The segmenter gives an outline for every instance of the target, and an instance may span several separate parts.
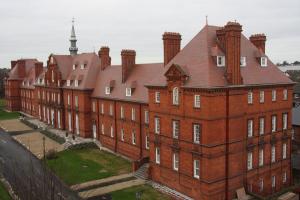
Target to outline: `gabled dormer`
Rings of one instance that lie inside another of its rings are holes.
[[[178,82],[182,84],[180,85],[184,85],[187,80],[188,80],[189,76],[185,67],[181,66],[177,64],[172,64],[170,68],[167,70],[165,74],[164,74],[167,79],[168,82]]]
[[[55,59],[54,55],[51,54],[47,62],[47,70],[45,74],[45,81],[47,85],[52,86],[60,87],[61,77],[61,72],[60,72]]]

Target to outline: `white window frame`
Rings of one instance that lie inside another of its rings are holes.
[[[70,80],[67,80],[67,86],[70,86]]]
[[[177,153],[173,153],[173,170],[178,171],[179,167],[179,154]]]
[[[124,129],[122,127],[120,133],[121,131],[121,141],[124,141]]]
[[[283,143],[282,146],[282,159],[286,159],[287,157],[287,143]]]
[[[252,91],[248,91],[248,104],[253,104],[253,92]]]
[[[253,153],[252,152],[248,152],[247,157],[247,169],[249,170],[253,169]]]
[[[276,149],[275,145],[272,145],[271,148],[271,163],[277,162],[276,161]]]
[[[217,63],[217,67],[224,67],[225,65],[225,56],[218,56],[216,57],[217,61],[216,60]]]
[[[145,148],[148,149],[149,149],[149,136],[147,134],[145,137]]]
[[[109,115],[112,116],[113,116],[113,106],[114,105],[110,104],[109,111]]]
[[[200,160],[193,160],[193,167],[194,171],[193,169],[194,173],[193,174],[194,178],[199,179],[200,177]]]
[[[194,108],[200,108],[201,104],[201,99],[200,95],[194,95]]]
[[[136,145],[136,135],[135,130],[132,130],[132,144],[135,145]]]
[[[260,135],[264,135],[265,129],[265,118],[264,117],[260,117],[259,120],[259,133]]]
[[[155,132],[156,134],[160,134],[160,118],[159,117],[155,117],[154,119],[155,127]]]
[[[155,103],[160,103],[160,92],[156,91],[155,94]]]
[[[271,123],[272,133],[275,132],[276,132],[277,128],[277,116],[275,115],[273,115],[271,120],[272,122]]]
[[[282,118],[283,116],[282,123],[283,121],[283,126],[282,124],[283,127],[282,128],[284,129],[282,130],[287,130],[288,124],[288,114],[287,113],[283,113]]]
[[[180,127],[180,121],[178,120],[172,120],[172,132],[173,138],[178,139],[179,138],[179,134],[180,130],[179,131]]]
[[[128,97],[132,96],[132,89],[130,88],[126,88],[126,96]]]
[[[79,86],[77,78],[75,81],[74,79],[74,86],[77,87]]]
[[[105,127],[103,123],[101,125],[101,132],[104,136],[105,132]]]
[[[200,124],[193,124],[193,140],[195,144],[200,144],[200,139],[201,129]]]
[[[105,88],[105,94],[108,95],[111,93],[111,88],[107,86]]]
[[[110,130],[110,135],[112,139],[114,136],[114,130],[113,125],[111,125]]]
[[[288,100],[288,91],[289,90],[285,89],[283,91],[283,100]]]
[[[276,101],[276,97],[277,93],[276,95],[276,89],[273,89],[272,92],[272,100],[273,102]]]
[[[95,112],[96,110],[96,104],[94,100],[92,103],[92,112]]]
[[[174,87],[172,91],[172,101],[173,105],[179,105],[179,88],[178,87]]]
[[[124,109],[124,107],[122,106],[120,106],[120,118],[123,119],[125,118]]]
[[[67,98],[67,104],[70,105],[70,95],[68,93]],[[44,94],[44,93],[43,92],[43,94]]]
[[[78,102],[79,104],[78,100],[78,96],[77,95],[74,97],[75,101],[75,106],[78,107]]]
[[[249,134],[247,134],[249,138],[252,137],[253,137],[253,119],[248,119],[247,124],[247,133]]]
[[[145,120],[145,124],[149,124],[149,111],[147,110],[144,111],[145,116],[143,117],[145,117],[144,122]]]
[[[101,103],[101,114],[104,114],[104,103]]]
[[[136,110],[137,109],[133,108],[131,110],[131,117],[132,121],[135,121],[136,119]]]
[[[246,57],[244,56],[243,55],[240,59],[240,65],[241,67],[245,67],[246,65]]]
[[[264,91],[262,89],[260,92],[260,103],[264,103],[265,100],[264,95]]]
[[[261,168],[264,164],[264,150],[265,149],[261,148],[259,150],[259,165]]]
[[[156,164],[160,164],[160,149],[161,148],[157,147],[155,149],[155,160]]]
[[[260,59],[260,63],[261,67],[267,67],[268,63],[268,61],[267,57],[261,57]]]

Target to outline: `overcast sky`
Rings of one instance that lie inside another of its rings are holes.
[[[52,53],[61,54],[68,54],[72,16],[75,18],[75,27],[78,43],[79,52],[89,52],[98,51],[101,46],[106,45],[111,48],[112,64],[120,64],[120,49],[135,49],[137,53],[137,62],[162,62],[162,33],[166,31],[179,32],[183,35],[182,46],[191,40],[193,36],[199,32],[205,24],[205,16],[208,15],[208,24],[222,26],[228,21],[236,20],[243,25],[243,33],[248,37],[254,33],[266,33],[267,39],[266,52],[273,62],[290,61],[300,60],[300,0],[254,0],[248,1],[234,0],[127,0],[0,0],[0,67],[10,67],[10,60],[22,58],[36,58],[45,63],[48,55]]]

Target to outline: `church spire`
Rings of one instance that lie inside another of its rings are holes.
[[[73,17],[72,24],[71,34],[70,41],[70,45],[71,45],[69,49],[70,53],[70,55],[76,55],[78,50],[77,46],[76,45],[77,40],[76,38],[74,24],[74,19]]]

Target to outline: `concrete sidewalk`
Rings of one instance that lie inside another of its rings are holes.
[[[32,128],[24,124],[18,119],[13,119],[9,120],[1,120],[0,122],[0,126],[4,131],[9,132],[13,132],[28,131],[33,130]]]

